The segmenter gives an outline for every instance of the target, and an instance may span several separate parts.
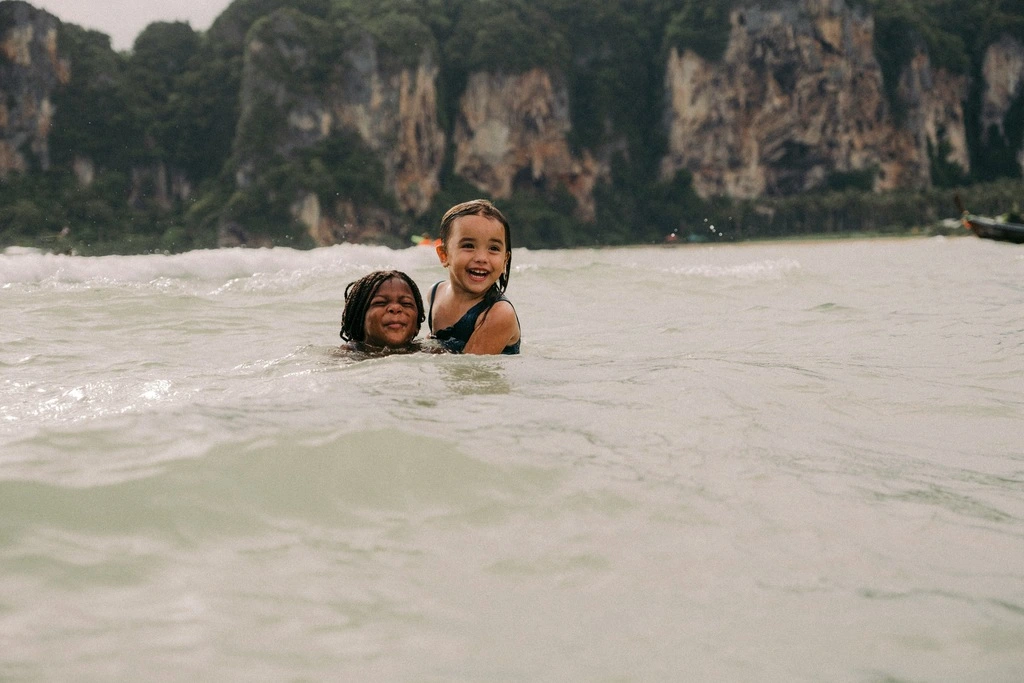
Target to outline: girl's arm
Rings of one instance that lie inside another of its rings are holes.
[[[506,347],[519,339],[520,333],[519,324],[513,307],[508,301],[498,301],[486,313],[475,329],[465,347],[463,353],[483,355],[500,354]]]

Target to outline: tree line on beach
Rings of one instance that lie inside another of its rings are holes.
[[[65,22],[60,29],[57,48],[71,63],[72,81],[55,93],[48,168],[32,168],[0,179],[0,245],[25,244],[89,253],[175,251],[216,246],[218,223],[227,207],[241,215],[261,212],[281,225],[273,243],[306,248],[313,243],[280,207],[268,206],[239,190],[234,181],[246,36],[281,6],[316,20],[324,33],[313,49],[329,64],[330,53],[357,31],[372,34],[383,60],[412,65],[429,45],[440,62],[438,118],[449,131],[468,75],[480,71],[518,72],[540,67],[564,74],[572,104],[569,143],[576,149],[622,144],[611,166],[611,179],[595,188],[597,215],[593,222],[581,223],[569,194],[520,188],[511,198],[495,200],[517,226],[517,245],[540,248],[661,242],[682,224],[702,226],[681,239],[746,239],[797,234],[900,233],[921,229],[953,214],[951,195],[958,190],[976,212],[1009,210],[1022,193],[1020,152],[1024,146],[1024,87],[1013,104],[1002,129],[989,136],[968,124],[970,170],[940,164],[932,168],[932,188],[875,194],[852,177],[805,195],[747,200],[697,196],[685,171],[668,180],[657,172],[667,144],[663,125],[665,60],[671,49],[690,48],[710,61],[721,57],[729,40],[729,14],[736,0],[235,0],[205,33],[177,21],[148,25],[128,52],[114,52],[106,35]],[[895,82],[917,46],[925,45],[933,65],[968,77],[973,89],[964,109],[969,124],[980,121],[980,76],[985,49],[1005,33],[1024,41],[1024,5],[1018,0],[849,0],[848,4],[874,15],[876,54],[893,110],[900,108]],[[337,136],[276,162],[271,180],[280,187],[343,185],[399,213],[386,191],[381,161],[357,136]],[[450,148],[432,208],[421,215],[402,215],[403,230],[382,240],[393,246],[409,245],[408,235],[433,232],[445,207],[480,192],[453,171]],[[81,182],[81,159],[89,159],[90,183]],[[178,183],[181,196],[156,189]],[[154,176],[158,167],[173,175],[170,179]],[[248,136],[244,144],[260,144],[259,136]]]

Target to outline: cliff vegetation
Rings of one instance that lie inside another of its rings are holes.
[[[62,21],[19,0],[2,0],[0,15],[0,248],[17,244],[87,254],[185,250],[229,245],[309,247],[348,241],[407,246],[411,235],[433,233],[445,208],[470,197],[489,196],[513,219],[517,245],[533,248],[661,242],[668,236],[694,241],[828,233],[907,233],[951,215],[954,187],[974,211],[997,213],[1019,207],[1024,161],[1024,5],[1018,0],[349,0],[235,0],[205,33],[182,23],[154,23],[141,32],[130,52],[113,51],[108,36]]]

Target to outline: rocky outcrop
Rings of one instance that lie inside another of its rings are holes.
[[[535,69],[522,74],[510,75],[483,73],[473,74],[461,99],[460,113],[454,133],[455,151],[455,172],[483,191],[497,198],[508,198],[520,184],[541,187],[549,192],[563,186],[575,197],[581,219],[592,220],[595,213],[593,190],[598,180],[607,175],[607,168],[586,151],[578,158],[571,153],[567,138],[571,129],[568,94],[564,84],[558,82],[545,70]]]
[[[426,212],[439,189],[439,177],[446,139],[438,120],[437,81],[439,70],[431,53],[425,50],[415,68],[404,68],[391,72],[381,69],[375,44],[368,38],[346,53],[346,67],[339,82],[333,90],[329,103],[332,125],[357,131],[364,142],[380,156],[384,164],[387,180],[402,208],[417,215]]]
[[[874,23],[865,3],[848,0],[780,0],[734,3],[724,57],[711,61],[691,51],[671,51],[665,63],[664,131],[614,130],[629,114],[598,97],[586,100],[596,109],[579,118],[586,130],[573,132],[569,80],[585,89],[596,72],[579,53],[564,74],[556,70],[461,72],[473,59],[451,59],[452,74],[442,74],[441,45],[455,45],[432,23],[428,42],[408,41],[421,54],[377,45],[370,30],[385,30],[356,11],[346,19],[329,0],[235,2],[206,36],[234,84],[238,54],[244,54],[238,117],[232,159],[214,159],[206,168],[219,169],[222,160],[234,171],[237,188],[217,187],[202,225],[221,221],[223,243],[260,243],[243,219],[271,230],[291,216],[320,244],[385,239],[402,244],[409,216],[423,216],[437,198],[447,153],[452,172],[493,198],[508,198],[523,190],[552,197],[567,192],[575,199],[578,219],[591,220],[598,214],[594,188],[611,178],[609,158],[621,152],[623,172],[640,171],[640,196],[649,186],[649,153],[668,137],[660,171],[665,181],[686,170],[699,195],[747,198],[788,195],[830,186],[868,185],[878,190],[928,186],[934,171],[957,179],[952,163],[969,172],[968,138],[980,173],[992,163],[987,146],[1001,154],[995,176],[1012,171],[1014,153],[1024,169],[1017,116],[1024,103],[1024,44],[1007,35],[986,49],[980,82],[968,92],[967,79],[933,67],[926,52],[915,53],[895,82],[885,82],[874,52]],[[54,95],[77,73],[69,102],[95,102],[95,108],[75,121],[105,121],[93,112],[110,110],[126,129],[145,130],[157,110],[132,110],[132,98],[100,97],[138,86],[115,65],[131,62],[112,52],[101,60],[70,31],[73,65],[60,55],[57,19],[19,0],[0,0],[0,176],[50,167]],[[185,158],[157,144],[128,150],[110,129],[80,126],[53,148],[53,163],[66,165],[84,187],[105,179],[130,177],[130,189],[116,198],[134,207],[182,210],[194,192],[188,179],[173,166]],[[441,121],[438,83],[464,88],[445,97],[452,121]],[[964,103],[968,98],[980,130],[965,131]],[[584,149],[569,143],[596,139],[608,148]],[[76,87],[108,79],[102,89]],[[234,90],[213,100],[233,102]],[[649,107],[646,93],[634,105]]]
[[[982,134],[986,136],[993,126],[1000,134],[1004,134],[1004,120],[1015,99],[1020,96],[1024,85],[1024,45],[1014,38],[1005,35],[987,49],[982,66],[984,85],[981,113]]]
[[[662,163],[662,175],[667,179],[680,170],[691,171],[695,188],[701,196],[724,195],[746,198],[797,193],[826,185],[835,174],[870,173],[876,190],[923,186],[929,180],[929,150],[938,150],[940,139],[948,143],[951,161],[968,168],[962,103],[966,96],[966,81],[932,69],[925,54],[920,54],[905,73],[899,89],[907,111],[902,123],[897,123],[886,98],[881,70],[873,52],[873,22],[871,16],[850,8],[843,0],[789,0],[765,9],[756,6],[732,11],[729,45],[722,61],[711,64],[692,52],[671,52],[666,69],[668,152]]]
[[[66,60],[60,57],[57,47],[57,34],[60,23],[57,18],[24,2],[5,2],[0,5],[0,179],[13,171],[24,171],[31,167],[50,168],[48,137],[55,110],[52,101],[54,90],[70,81],[70,69]]]
[[[896,149],[904,155],[889,164],[914,174],[905,176],[907,182],[882,185],[887,189],[904,186],[923,187],[931,183],[930,169],[932,155],[944,154],[943,162],[956,164],[965,171],[971,169],[963,105],[967,97],[968,82],[966,77],[954,75],[943,69],[934,69],[927,54],[919,51],[903,71],[898,88],[899,101],[906,107],[905,120],[900,124],[889,123],[894,129],[894,139],[900,141],[909,136],[913,145],[907,150]],[[900,177],[897,171],[895,177]]]
[[[401,225],[392,213],[380,207],[361,205],[349,200],[340,200],[328,214],[322,210],[318,196],[311,193],[306,195],[292,206],[292,212],[307,229],[314,242],[319,245],[332,245],[346,242],[355,243],[383,243],[399,232]]]
[[[1014,103],[1024,96],[1024,46],[1016,39],[1005,35],[987,49],[982,66],[982,75],[984,83],[981,111],[981,129],[982,139],[987,142],[993,134],[1006,136],[1005,123],[1007,115]],[[1018,162],[1024,171],[1024,148],[1018,151]]]
[[[236,144],[236,182],[245,188],[260,171],[261,158],[271,151],[287,158],[340,132],[355,133],[383,163],[386,185],[403,211],[415,215],[425,213],[439,189],[446,138],[437,118],[437,81],[439,69],[431,53],[425,50],[416,66],[386,69],[381,66],[376,45],[368,36],[329,55],[316,53],[333,40],[326,24],[284,9],[269,16],[247,42],[243,74],[239,134]],[[312,191],[296,197],[291,211],[319,245],[379,232],[381,221],[375,207],[356,205],[341,187],[335,206],[324,206]],[[371,214],[367,224],[359,223]]]
[[[236,182],[239,187],[248,187],[262,170],[262,165],[276,155],[288,157],[296,151],[325,138],[331,129],[321,84],[310,82],[310,72],[315,70],[317,60],[314,48],[324,41],[318,26],[302,14],[281,10],[262,20],[245,48],[240,95],[240,109],[233,152]]]
[[[270,136],[273,150],[285,156],[323,140],[336,131],[353,131],[382,159],[387,182],[401,208],[416,215],[426,211],[439,188],[439,175],[444,153],[445,137],[437,118],[437,87],[438,67],[429,51],[423,54],[417,66],[389,71],[380,68],[376,46],[369,37],[344,49],[336,62],[328,63],[314,51],[321,46],[323,36],[310,36],[312,20],[300,18],[290,11],[279,11],[269,17],[260,31],[247,43],[242,88],[240,129],[238,183],[244,187],[258,170],[258,155],[245,152],[253,139]],[[294,76],[314,72],[319,74],[320,82],[311,82]],[[275,119],[276,130],[268,131],[268,118]]]

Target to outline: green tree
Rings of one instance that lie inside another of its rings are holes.
[[[462,9],[444,46],[447,67],[469,73],[480,71],[519,73],[538,67],[548,68],[564,73],[568,66],[570,58],[569,46],[561,28],[540,5],[526,0],[514,0],[498,3],[491,0],[477,0],[474,7],[467,6]]]
[[[374,39],[382,65],[386,70],[417,66],[423,53],[427,52],[436,58],[440,57],[437,36],[446,32],[450,27],[448,15],[441,0],[429,0],[413,3],[402,0],[383,0],[369,4],[358,0],[335,0],[328,16],[329,20],[340,29],[342,38],[346,42],[357,41],[367,34]]]
[[[127,100],[125,84],[125,59],[112,50],[108,35],[64,23],[59,33],[58,48],[70,61],[71,82],[54,95],[55,113],[50,136],[50,145],[53,162],[69,166],[76,156],[90,159],[100,168],[127,168],[142,149],[143,131]]]
[[[729,15],[734,3],[727,0],[684,0],[681,8],[670,16],[665,32],[663,43],[664,53],[673,47],[679,50],[690,49],[706,59],[714,61],[721,59],[728,44],[730,30]]]
[[[310,192],[317,195],[324,210],[329,212],[341,201],[350,201],[361,206],[373,206],[397,213],[395,201],[385,187],[383,164],[375,153],[367,147],[357,135],[352,133],[338,133],[287,158],[279,155],[267,161],[249,185],[236,191],[228,202],[224,215],[225,220],[236,222],[257,233],[268,235],[278,244],[298,245],[305,241],[304,231],[291,214],[293,204]]]
[[[958,73],[967,73],[970,64],[963,38],[939,23],[940,9],[956,4],[947,0],[932,0],[928,2],[917,0],[870,0],[875,22],[875,38],[874,49],[882,71],[885,90],[898,121],[905,115],[906,105],[899,98],[899,78],[917,52],[923,51],[928,54],[933,67],[942,68]]]
[[[629,0],[549,0],[552,16],[564,27],[572,57],[568,75],[572,124],[571,140],[576,148],[596,149],[601,145],[626,140],[631,151],[630,157],[643,166],[649,159],[648,149],[655,156],[662,148],[656,133],[660,127],[663,84],[663,65],[649,49],[655,41],[655,27],[649,24],[648,14]]]
[[[331,10],[332,0],[234,0],[214,21],[208,32],[207,41],[210,48],[224,55],[239,55],[244,51],[248,31],[259,20],[282,8],[290,8],[299,13],[325,20]]]
[[[172,101],[180,91],[180,77],[200,50],[200,38],[187,23],[179,22],[156,22],[147,26],[135,41],[134,50],[128,61],[125,76],[125,91],[128,97],[128,105],[143,128],[145,151],[143,161],[174,160],[171,153],[176,147],[177,121],[173,115]]]
[[[189,68],[175,79],[175,86],[167,100],[164,108],[166,119],[159,131],[168,157],[172,164],[184,170],[193,182],[198,183],[217,177],[230,155],[239,113],[238,101],[241,76],[241,58],[236,56],[220,56],[205,46],[191,59]]]

